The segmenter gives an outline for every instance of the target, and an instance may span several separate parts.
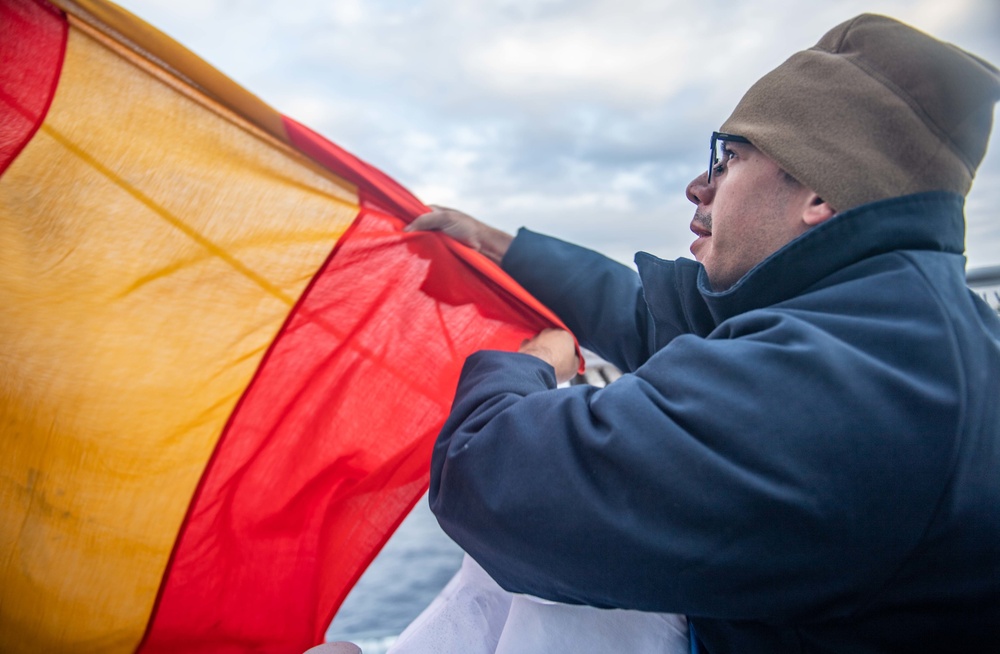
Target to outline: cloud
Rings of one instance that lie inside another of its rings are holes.
[[[1000,63],[1000,4],[992,0],[821,0],[804,5],[796,0],[763,0],[756,2],[631,0],[624,9],[619,0],[499,0],[470,3],[459,0],[349,0],[276,3],[265,0],[125,0],[121,3],[182,42],[278,109],[306,123],[398,179],[428,202],[453,204],[511,231],[522,224],[603,250],[625,262],[639,248],[667,257],[688,256],[690,208],[683,196],[684,185],[705,166],[708,134],[722,123],[749,84],[797,50],[809,47],[831,26],[866,10],[892,15]],[[989,153],[968,202],[970,265],[999,264],[1000,155]]]

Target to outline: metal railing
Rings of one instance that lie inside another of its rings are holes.
[[[973,288],[979,285],[991,285],[1000,286],[1000,265],[974,269],[967,271],[966,278],[968,284]]]
[[[978,294],[991,306],[1000,313],[1000,266],[991,266],[968,270],[966,276],[966,281],[970,289]]]

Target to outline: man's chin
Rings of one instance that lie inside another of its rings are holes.
[[[690,245],[689,250],[697,261],[704,263],[703,259],[707,253],[707,250],[709,246],[710,235],[706,236],[700,236]]]

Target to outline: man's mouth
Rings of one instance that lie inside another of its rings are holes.
[[[690,227],[691,231],[698,237],[704,237],[711,236],[711,230],[696,220],[691,221]]]

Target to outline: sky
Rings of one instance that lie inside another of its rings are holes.
[[[692,205],[683,197],[686,183],[705,170],[710,133],[721,126],[750,84],[795,52],[812,46],[829,28],[864,11],[891,15],[1000,65],[1000,3],[995,0],[760,0],[751,2],[728,0],[298,0],[120,0],[119,4],[174,38],[281,112],[305,124],[397,179],[426,203],[453,206],[511,233],[523,226],[587,246],[628,264],[639,249],[667,258],[690,257]],[[966,203],[969,269],[1000,265],[1000,137],[994,137]]]

